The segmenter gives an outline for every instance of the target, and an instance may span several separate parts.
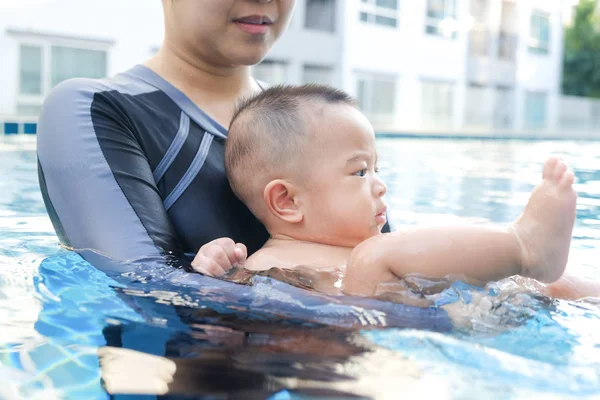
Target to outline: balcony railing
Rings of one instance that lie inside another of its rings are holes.
[[[500,32],[498,39],[498,59],[506,61],[514,61],[516,56],[516,52],[518,41],[517,35],[511,34],[504,32]]]
[[[490,55],[490,34],[487,30],[472,29],[469,34],[469,51],[471,55],[475,56],[486,57]]]
[[[518,39],[517,35],[501,32],[496,36],[492,35],[489,31],[481,29],[472,29],[469,34],[469,52],[472,56],[485,57],[491,56],[491,48],[494,40],[497,40],[497,56],[498,60],[511,61],[515,60]]]

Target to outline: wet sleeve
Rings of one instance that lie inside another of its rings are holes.
[[[107,272],[123,273],[134,270],[138,266],[150,267],[171,264],[186,266],[189,262],[180,250],[176,233],[168,217],[145,155],[130,128],[127,114],[112,101],[109,92],[103,90],[98,81],[75,79],[62,83],[53,89],[45,102],[40,116],[38,128],[38,171],[43,198],[49,215],[62,244],[76,251],[95,267]]]

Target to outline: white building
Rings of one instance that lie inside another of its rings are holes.
[[[333,83],[357,96],[363,109],[380,130],[405,131],[466,131],[537,130],[552,131],[557,129],[557,105],[560,92],[563,38],[561,0],[307,0],[299,3],[290,33],[280,41],[269,56],[260,76],[273,82],[283,78],[292,83],[300,83],[312,79]],[[289,56],[286,51],[294,50],[294,56]]]
[[[286,82],[294,84],[309,82],[329,83],[349,91],[359,99],[361,107],[379,131],[462,133],[470,132],[527,131],[553,132],[559,129],[560,90],[563,38],[561,0],[299,0],[289,29],[264,62],[254,68],[254,75],[271,83]],[[161,43],[163,27],[161,6],[159,0],[4,0],[0,5],[0,132],[16,129],[3,127],[2,121],[34,120],[45,95],[59,81],[74,76],[100,77],[117,73],[143,61],[151,55]]]

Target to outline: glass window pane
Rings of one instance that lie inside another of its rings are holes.
[[[427,16],[430,18],[443,19],[445,14],[445,0],[428,0],[427,12]]]
[[[372,96],[373,112],[376,114],[390,115],[394,113],[395,107],[395,80],[383,81],[373,81],[373,91]]]
[[[369,73],[361,73],[357,81],[357,99],[361,110],[368,114],[383,116],[384,115],[392,115],[395,110],[396,80],[393,76],[389,76]]]
[[[441,35],[441,33],[440,29],[436,26],[431,25],[427,25],[426,28],[426,33],[429,34],[437,35]]]
[[[376,17],[376,23],[382,25],[394,27],[398,26],[397,25],[397,19],[395,18],[386,17],[378,15]]]
[[[397,10],[398,8],[398,4],[397,0],[377,0],[376,3],[377,6],[384,8],[392,9],[393,10]]]
[[[456,0],[445,0],[445,8],[446,6],[445,13],[445,18],[456,18],[457,15],[456,10]]]
[[[331,32],[335,32],[335,8],[336,4],[335,0],[307,0],[306,6],[305,23],[306,28],[312,29],[316,29]]]
[[[359,79],[357,83],[357,98],[358,104],[360,109],[364,111],[368,111],[367,90],[367,84],[365,80]]]
[[[456,37],[456,0],[428,0],[427,5],[427,10],[426,33],[436,35],[441,35],[452,38]]]
[[[508,129],[512,127],[513,119],[514,93],[511,88],[503,87],[498,87],[495,93],[494,114],[494,127],[501,129]]]
[[[20,45],[20,93],[27,95],[42,95],[42,48],[37,46]]]
[[[526,94],[525,115],[525,124],[527,129],[540,129],[545,128],[546,122],[546,94],[538,92],[530,92]]]
[[[78,77],[91,78],[104,78],[107,74],[107,55],[105,51],[88,50],[57,46],[53,46],[51,52],[51,85],[53,86],[67,79]]]
[[[329,67],[315,66],[309,65],[305,65],[303,71],[303,83],[313,83],[325,85],[331,85],[333,82],[333,69]]]
[[[287,64],[283,62],[271,60],[265,60],[252,68],[252,74],[257,80],[266,82],[272,85],[281,84],[286,82],[287,78]]]
[[[431,117],[436,117],[439,119],[446,119],[451,117],[453,112],[453,85],[448,83],[432,82],[422,82],[422,111],[424,116]]]
[[[531,15],[530,22],[530,28],[529,49],[531,53],[538,54],[548,54],[550,45],[550,23],[548,15],[539,12],[535,12]]]
[[[361,12],[360,15],[360,20],[366,22],[368,21],[368,14],[364,12]]]
[[[546,18],[542,18],[540,21],[540,41],[544,42],[548,42],[549,38],[549,28],[550,30],[549,24],[549,20]]]

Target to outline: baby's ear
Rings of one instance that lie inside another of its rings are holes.
[[[269,182],[266,186],[263,193],[265,202],[269,212],[279,219],[292,224],[303,222],[303,214],[297,204],[296,197],[296,189],[294,185],[287,181],[279,179]]]

